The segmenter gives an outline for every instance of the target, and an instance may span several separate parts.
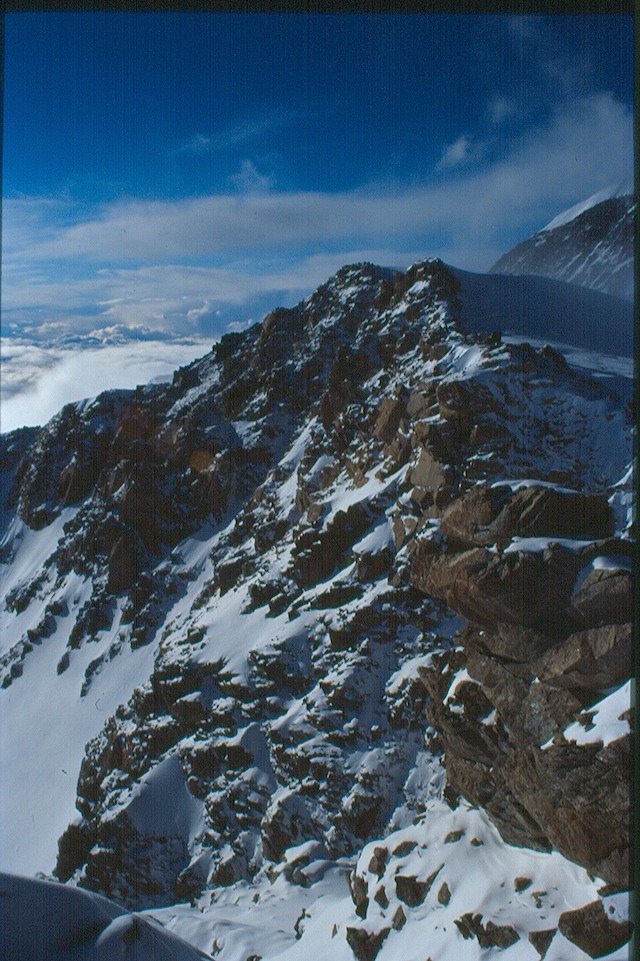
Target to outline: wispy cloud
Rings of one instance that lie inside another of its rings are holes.
[[[451,144],[444,149],[442,156],[436,167],[437,170],[445,170],[460,166],[468,159],[471,147],[471,139],[466,135],[461,135]]]
[[[76,272],[84,266],[166,264],[196,260],[274,255],[303,257],[322,250],[344,248],[345,243],[377,247],[392,244],[400,253],[407,244],[427,243],[440,232],[469,244],[469,230],[478,241],[478,269],[482,266],[482,246],[521,220],[543,219],[609,183],[627,177],[633,166],[632,112],[606,92],[576,101],[556,113],[544,129],[530,132],[514,146],[509,156],[495,163],[451,172],[450,176],[435,183],[403,189],[362,188],[340,193],[297,191],[215,195],[171,201],[126,200],[102,206],[96,214],[71,225],[43,207],[40,226],[26,229],[21,215],[25,205],[33,215],[31,200],[5,200],[5,264],[8,270],[33,269],[49,261],[70,263]],[[248,181],[253,175],[251,168],[245,168]]]
[[[258,140],[284,127],[297,117],[296,113],[291,110],[283,110],[278,112],[273,112],[259,118],[247,120],[234,126],[218,132],[209,134],[197,132],[178,147],[176,152],[199,155],[224,150]]]
[[[249,159],[242,160],[240,171],[230,177],[231,184],[238,190],[243,193],[263,193],[272,189],[275,185],[275,177],[269,174],[263,174],[259,172],[255,164]]]
[[[487,109],[490,122],[493,126],[499,126],[506,120],[513,116],[517,113],[517,107],[514,99],[510,97],[500,96],[495,96],[489,103]]]

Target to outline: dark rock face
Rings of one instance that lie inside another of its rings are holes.
[[[363,929],[351,927],[348,927],[346,933],[347,940],[356,958],[360,961],[374,961],[378,954],[389,932],[389,928],[383,930],[375,934],[372,934]]]
[[[531,486],[506,496],[504,489],[479,487],[473,489],[454,503],[443,515],[440,529],[447,537],[472,546],[506,545],[514,537],[550,537],[592,540],[610,536],[613,532],[613,518],[605,496],[559,491],[552,488]]]
[[[432,886],[435,879],[443,866],[442,864],[433,874],[423,881],[418,880],[416,877],[410,876],[396,875],[395,881],[397,897],[410,907],[418,906],[423,903]]]
[[[529,932],[528,938],[530,942],[539,953],[541,961],[545,958],[554,936],[556,932],[555,928]]]
[[[628,887],[629,780],[629,735],[610,743],[566,743],[561,732],[607,690],[621,686],[631,675],[631,625],[614,623],[571,633],[572,587],[583,561],[568,552],[492,554],[485,548],[457,551],[461,536],[440,554],[415,552],[411,577],[420,588],[438,596],[475,624],[458,634],[464,650],[421,674],[431,696],[427,715],[443,741],[449,786],[477,805],[483,806],[507,841],[547,851],[552,846],[622,890]],[[454,519],[463,517],[466,533],[474,503],[483,522],[490,516],[487,496],[461,497],[465,502],[457,512],[455,503],[449,510]],[[463,665],[471,679],[457,682],[452,696],[452,682]],[[456,521],[458,535],[464,526]]]
[[[632,674],[632,625],[615,623],[573,634],[560,644],[554,647],[541,657],[536,666],[540,681],[554,687],[587,691],[597,691],[622,684]]]
[[[498,624],[515,624],[550,634],[560,632],[568,626],[568,610],[572,589],[578,570],[576,556],[560,548],[549,547],[543,554],[516,551],[496,555],[482,548],[424,558],[423,562],[414,564],[412,575],[413,583],[424,591],[441,599],[451,608],[476,625],[496,628]]]
[[[511,925],[497,925],[491,920],[487,921],[486,925],[482,925],[482,915],[467,913],[454,921],[460,932],[466,940],[475,937],[482,948],[489,948],[496,947],[504,949],[516,943],[519,939],[519,935]]]

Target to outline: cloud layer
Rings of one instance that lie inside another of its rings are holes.
[[[484,271],[505,251],[563,210],[609,184],[629,178],[633,169],[633,128],[631,111],[606,91],[564,101],[545,124],[504,145],[494,133],[517,108],[506,96],[488,101],[484,130],[462,131],[446,146],[430,180],[411,184],[377,183],[344,192],[276,190],[273,179],[247,158],[227,193],[167,200],[124,199],[85,209],[70,197],[7,197],[3,211],[3,335],[23,344],[48,346],[48,360],[22,352],[22,375],[16,379],[18,354],[5,355],[3,429],[17,424],[19,396],[31,385],[37,387],[31,406],[35,419],[54,412],[50,402],[71,398],[61,383],[80,384],[73,397],[101,386],[129,386],[165,370],[171,350],[163,340],[180,337],[190,340],[181,357],[192,359],[203,345],[229,327],[257,321],[275,305],[292,306],[345,263],[367,260],[399,268],[432,255],[464,269]],[[75,347],[109,343],[111,352],[100,369],[97,354],[86,355],[85,364],[107,372],[84,379],[84,370],[68,353],[76,337]],[[138,373],[134,375],[125,351],[117,342],[129,338],[147,342],[137,357]],[[249,139],[256,131],[240,128],[227,134],[237,143]],[[188,149],[212,151],[219,145],[202,141]]]

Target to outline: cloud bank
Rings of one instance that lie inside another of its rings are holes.
[[[18,401],[30,383],[38,387],[31,406],[34,417],[44,417],[52,399],[72,398],[61,387],[63,380],[94,393],[102,373],[86,381],[68,351],[109,343],[103,386],[132,386],[133,371],[118,341],[128,338],[147,343],[137,358],[136,383],[165,370],[170,350],[165,340],[182,337],[190,360],[225,329],[257,321],[276,305],[292,306],[345,263],[367,260],[400,268],[432,255],[462,269],[485,271],[504,251],[563,210],[609,184],[629,178],[633,169],[633,127],[631,110],[606,91],[563,102],[544,125],[507,144],[497,142],[495,130],[516,108],[508,98],[495,97],[487,106],[488,129],[462,132],[448,145],[442,144],[442,155],[430,180],[411,184],[377,183],[342,192],[275,190],[275,182],[247,158],[228,193],[168,200],[125,199],[84,208],[70,197],[7,197],[3,211],[3,335],[18,344],[46,345],[52,364],[23,354],[21,380],[6,372],[18,369],[17,355],[5,356],[3,431],[18,421]],[[239,129],[227,134],[238,143],[251,137],[255,130]],[[218,144],[193,142],[191,149],[214,150]],[[84,355],[97,372],[98,354]]]

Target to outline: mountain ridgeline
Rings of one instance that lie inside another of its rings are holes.
[[[623,196],[610,197],[588,207],[570,219],[557,218],[548,226],[500,257],[491,269],[493,273],[539,275],[601,291],[632,302],[634,298],[634,229],[636,206],[635,196],[630,193]]]
[[[481,959],[614,957],[632,935],[622,904],[630,886],[629,801],[632,584],[632,308],[622,300],[541,278],[474,276],[429,259],[403,272],[362,264],[347,266],[294,308],[273,311],[259,326],[223,337],[205,357],[175,372],[172,383],[112,392],[65,408],[46,425],[1,437],[5,470],[2,550],[5,636],[0,659],[0,697],[9,783],[30,777],[55,803],[3,792],[4,860],[16,873],[53,872],[59,880],[169,920],[173,930],[216,958],[339,957],[386,961],[414,957]],[[556,342],[576,346],[574,359],[539,339],[541,302]],[[42,836],[30,847],[25,840],[36,821]]]

